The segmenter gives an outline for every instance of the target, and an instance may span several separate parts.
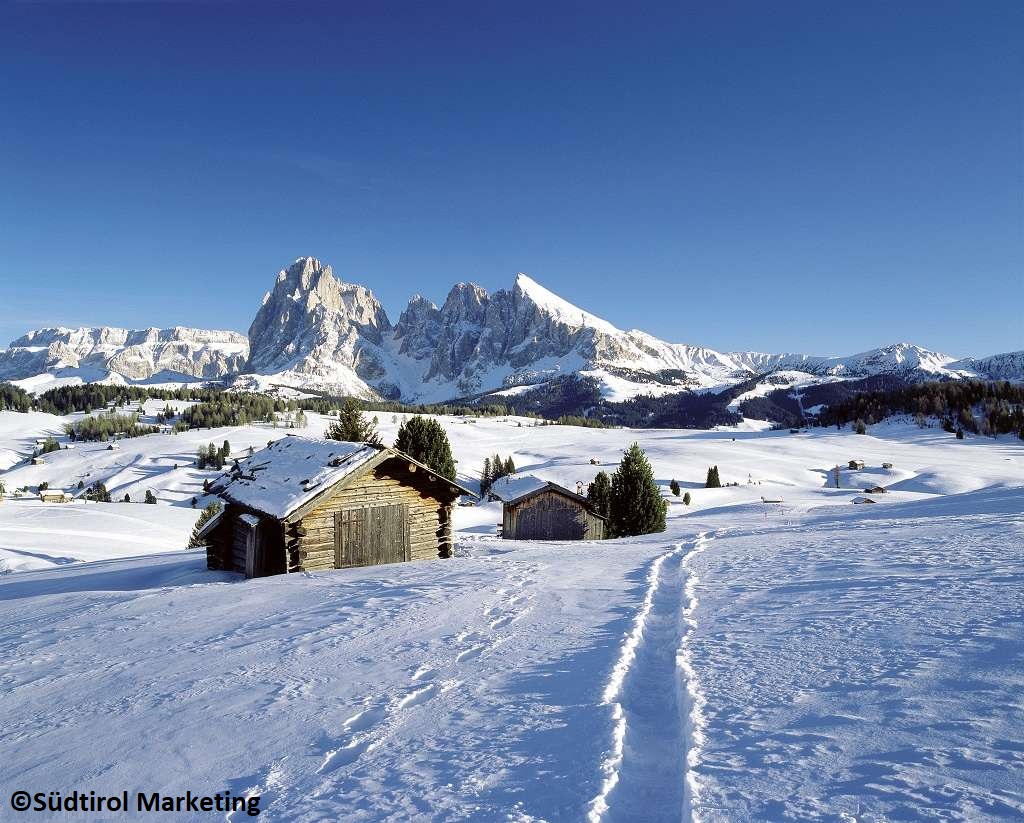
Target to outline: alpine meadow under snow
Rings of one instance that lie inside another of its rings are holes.
[[[198,448],[228,440],[234,455],[289,434],[321,437],[328,418],[309,412],[305,429],[290,431],[262,424],[144,436],[53,451],[37,466],[24,461],[36,442],[82,416],[0,412],[0,477],[8,493],[0,505],[0,666],[5,718],[0,738],[0,783],[6,791],[68,790],[259,795],[260,818],[277,821],[376,820],[786,821],[1019,820],[1024,818],[1024,446],[1020,438],[955,436],[892,418],[859,435],[847,430],[771,431],[757,421],[711,431],[538,426],[534,419],[438,417],[452,442],[460,484],[475,484],[486,457],[511,454],[517,469],[572,489],[615,467],[634,440],[645,450],[668,508],[666,532],[594,542],[502,541],[496,534],[500,503],[456,507],[455,558],[245,580],[238,574],[207,571],[205,553],[184,548],[215,472],[192,465]],[[158,503],[43,503],[29,493],[41,483],[73,490],[100,481],[115,501],[153,491]],[[378,431],[390,445],[404,416],[381,412]],[[723,488],[703,488],[710,466],[718,466]],[[209,814],[183,812],[174,820],[208,820]],[[669,492],[673,478],[692,503]],[[166,404],[148,400],[147,415]]]

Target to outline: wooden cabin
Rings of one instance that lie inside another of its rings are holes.
[[[848,465],[849,469],[854,470],[861,470],[865,468],[865,462],[862,460],[849,460]]]
[[[69,502],[73,499],[62,489],[57,489],[49,488],[39,492],[40,500],[45,503],[64,503]]]
[[[373,445],[287,436],[241,460],[210,488],[225,502],[222,512],[207,523],[201,533],[207,543],[207,564],[210,569],[242,572],[248,577],[364,566],[452,556],[452,507],[458,497],[472,493],[397,450]]]
[[[491,486],[490,496],[503,502],[502,538],[507,539],[557,540],[599,540],[605,537],[605,518],[595,512],[586,498],[552,482],[530,475],[512,475],[500,479]]]

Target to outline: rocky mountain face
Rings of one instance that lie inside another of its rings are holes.
[[[824,379],[851,379],[882,374],[918,379],[929,376],[988,376],[991,370],[1024,376],[1012,355],[967,362],[904,343],[845,357],[819,357],[799,354],[723,353],[702,347],[668,343],[636,330],[624,331],[557,296],[526,275],[519,273],[512,287],[491,293],[472,283],[456,283],[440,308],[419,295],[413,297],[393,328],[380,304],[365,287],[339,282],[328,268],[311,258],[301,258],[279,275],[274,290],[267,295],[250,331],[251,356],[246,369],[258,378],[321,390],[401,398],[408,401],[434,402],[488,393],[515,392],[565,374],[580,373],[598,379],[605,395],[620,400],[637,394],[725,388],[761,373],[786,370]]]
[[[412,298],[394,326],[370,289],[343,281],[318,260],[306,256],[279,273],[256,314],[246,338],[233,332],[210,332],[193,329],[44,329],[25,335],[0,354],[0,379],[19,379],[45,373],[76,373],[83,379],[115,378],[138,382],[171,373],[205,379],[231,376],[235,387],[259,390],[281,385],[340,394],[393,398],[413,402],[435,402],[481,395],[515,394],[568,374],[580,374],[596,380],[605,399],[731,388],[759,373],[786,372],[789,380],[803,383],[891,375],[911,380],[930,377],[1024,379],[1024,352],[961,360],[903,343],[843,357],[717,351],[703,347],[669,343],[637,330],[624,331],[557,296],[523,273],[510,288],[489,293],[473,283],[456,283],[440,308],[420,295]]]
[[[248,339],[237,332],[184,328],[131,330],[109,327],[63,328],[57,327],[32,331],[13,341],[8,349],[0,351],[0,380],[19,380],[47,373],[60,373],[65,376],[78,376],[85,380],[97,380],[109,378],[142,381],[162,376],[169,380],[185,378],[217,379],[239,371],[248,359]]]
[[[273,289],[265,295],[248,333],[250,352],[245,371],[263,375],[277,375],[281,382],[365,394],[370,383],[383,384],[388,376],[382,354],[385,336],[391,337],[392,327],[385,312],[371,291],[362,286],[344,283],[335,278],[330,267],[313,258],[301,258],[288,268],[279,272]]]

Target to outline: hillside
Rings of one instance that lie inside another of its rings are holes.
[[[249,798],[269,821],[437,819],[720,821],[863,819],[1012,819],[1024,813],[1019,771],[1021,625],[1024,443],[889,423],[874,425],[866,436],[826,428],[808,433],[599,429],[536,425],[529,418],[439,419],[453,442],[460,480],[471,483],[487,455],[512,455],[518,468],[570,486],[614,467],[634,439],[646,450],[670,508],[667,532],[595,543],[506,542],[494,538],[501,509],[494,503],[456,508],[457,558],[255,580],[206,571],[203,553],[181,551],[195,515],[188,500],[208,475],[184,463],[198,445],[230,439],[233,450],[290,433],[264,424],[131,438],[111,453],[98,444],[51,453],[43,466],[18,465],[0,475],[8,487],[82,476],[125,490],[158,489],[159,505],[2,502],[0,511],[0,587],[6,732],[0,739],[0,783],[45,792],[57,771],[69,784],[101,792],[192,792]],[[8,453],[24,448],[26,431],[50,430],[66,418],[0,411],[0,427]],[[888,487],[875,506],[849,505],[867,485]],[[841,489],[830,488],[831,466],[857,457],[866,468],[841,471]],[[735,487],[701,488],[709,464]],[[693,495],[689,508],[667,491],[672,477]],[[378,426],[389,443],[402,417],[382,415]],[[310,413],[308,431],[318,435],[324,419]],[[202,821],[207,814],[182,812],[175,819]]]

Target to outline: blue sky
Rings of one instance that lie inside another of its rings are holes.
[[[510,285],[518,270],[623,328],[638,327],[663,338],[727,349],[848,353],[903,339],[961,356],[1024,349],[1024,174],[1022,124],[1024,5],[1018,2],[717,2],[709,3],[533,2],[268,4],[236,3],[13,3],[0,6],[0,341],[41,325],[203,326],[246,330],[276,271],[301,254],[317,255],[345,279],[371,286],[395,320],[412,292],[441,302],[452,282],[470,279],[491,290]]]

